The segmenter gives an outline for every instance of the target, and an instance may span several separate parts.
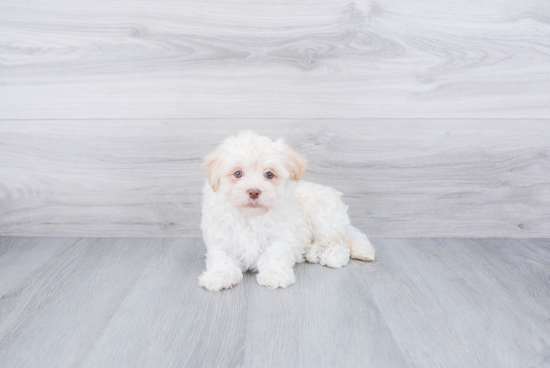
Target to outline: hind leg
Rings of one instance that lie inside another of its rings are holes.
[[[312,243],[308,248],[305,256],[308,262],[321,264],[329,267],[340,268],[349,262],[350,257],[363,260],[374,260],[374,250],[367,238],[356,229],[351,226],[347,212],[347,207],[341,200],[341,193],[332,188],[310,183],[302,183],[297,195],[307,211],[305,217],[312,235]]]
[[[357,229],[351,225],[347,225],[347,231],[346,242],[350,248],[351,258],[364,261],[374,261],[375,257],[375,250],[368,238]]]
[[[348,263],[350,258],[350,250],[340,236],[336,236],[331,238],[330,237],[318,239],[315,240],[306,251],[305,256],[306,260],[310,263],[316,263],[333,268],[340,268]]]

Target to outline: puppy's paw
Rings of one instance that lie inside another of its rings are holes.
[[[340,268],[348,264],[350,257],[350,250],[343,244],[340,246],[336,246],[330,247],[325,249],[320,258],[320,264],[326,266],[333,268]]]
[[[243,277],[242,272],[238,272],[236,271],[232,272],[206,271],[199,277],[199,286],[200,286],[210,291],[219,291],[223,289],[228,289],[232,287],[241,281]]]
[[[351,258],[363,261],[374,261],[375,257],[375,249],[367,239],[362,240],[364,241],[352,243],[351,252]]]
[[[310,246],[310,247],[306,252],[305,257],[308,263],[319,263],[321,254],[322,254],[323,249],[322,248],[319,244],[315,243]]]
[[[276,269],[278,270],[260,271],[256,277],[258,284],[265,287],[274,289],[277,288],[285,288],[295,283],[295,275],[293,269]]]

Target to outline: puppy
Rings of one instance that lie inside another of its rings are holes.
[[[204,163],[207,173],[207,181],[203,190],[203,199],[201,228],[206,246],[206,269],[199,279],[199,285],[211,291],[230,288],[242,280],[244,270],[258,271],[256,278],[260,285],[270,288],[285,288],[295,283],[294,264],[306,261],[336,268],[346,265],[351,258],[367,261],[374,261],[375,251],[366,236],[350,224],[346,206],[340,199],[342,193],[331,188],[301,180],[308,160],[288,147],[282,139],[275,141],[244,130],[236,136],[227,137],[216,151],[206,157]]]

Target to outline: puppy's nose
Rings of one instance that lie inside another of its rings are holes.
[[[248,193],[250,198],[253,199],[257,199],[261,192],[259,189],[250,189],[246,191]]]

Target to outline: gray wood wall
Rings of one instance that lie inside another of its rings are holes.
[[[200,193],[204,178],[199,159],[212,150],[223,137],[246,127],[274,137],[283,136],[312,162],[306,178],[344,191],[353,222],[374,237],[550,237],[550,2],[543,0],[457,1],[403,0],[365,1],[316,0],[290,1],[184,1],[38,0],[30,3],[14,0],[0,2],[0,235],[199,237]]]

